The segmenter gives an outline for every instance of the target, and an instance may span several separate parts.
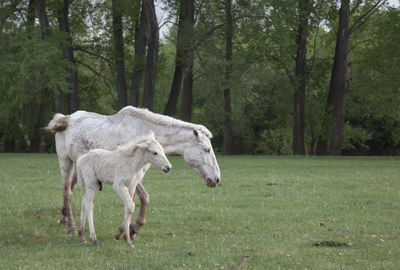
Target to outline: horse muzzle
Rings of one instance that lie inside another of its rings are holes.
[[[214,188],[219,184],[220,180],[221,179],[217,178],[213,180],[212,180],[209,178],[207,178],[206,181],[206,186],[208,187],[212,187]]]
[[[167,173],[173,168],[169,166],[165,166],[163,169],[164,173]]]

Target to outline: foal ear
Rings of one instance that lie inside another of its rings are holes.
[[[148,149],[149,145],[149,142],[145,140],[146,141],[141,142],[135,145],[138,147],[142,149]]]

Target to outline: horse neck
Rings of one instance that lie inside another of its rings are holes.
[[[176,127],[160,126],[159,124],[155,130],[156,137],[157,139],[163,147],[164,151],[166,155],[173,154],[177,154],[182,155],[188,143],[193,135],[193,131],[185,128]]]

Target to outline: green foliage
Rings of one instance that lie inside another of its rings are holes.
[[[21,150],[25,151],[24,143],[32,143],[39,144],[40,138],[37,138],[41,127],[44,127],[54,112],[54,99],[60,91],[67,93],[67,87],[65,79],[67,75],[65,70],[68,65],[62,56],[62,52],[59,44],[60,40],[55,36],[47,40],[42,39],[39,31],[34,30],[27,32],[23,30],[16,30],[12,33],[1,33],[0,41],[2,44],[0,51],[0,56],[2,60],[0,64],[1,77],[0,82],[0,90],[1,94],[0,106],[1,110],[0,129],[4,130],[6,134],[3,139],[18,138],[21,144]]]
[[[289,155],[292,153],[291,136],[291,130],[282,128],[274,130],[264,130],[261,134],[260,138],[256,144],[256,151],[260,153],[271,155]]]
[[[344,133],[343,145],[342,147],[344,151],[349,151],[356,150],[362,152],[366,152],[369,148],[369,146],[365,143],[372,138],[371,137],[371,136],[367,131],[360,127],[356,127],[352,126],[348,123],[347,122],[345,126]]]

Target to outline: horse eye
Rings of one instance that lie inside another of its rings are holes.
[[[153,152],[154,157],[155,156],[159,154],[157,152]]]
[[[206,153],[210,153],[210,148],[208,148],[206,149],[205,150]]]

